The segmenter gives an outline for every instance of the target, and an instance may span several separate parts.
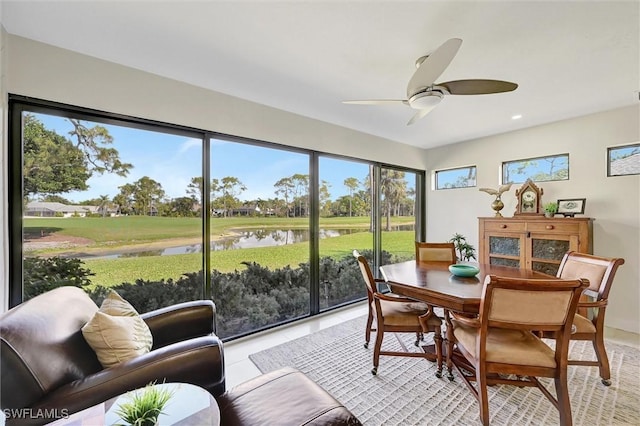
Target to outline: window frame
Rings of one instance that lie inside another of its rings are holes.
[[[570,180],[570,153],[562,153],[560,154],[556,154],[525,158],[514,160],[502,161],[501,163],[499,180],[501,184],[505,184],[509,183],[516,184],[521,184],[525,182],[529,179],[534,182],[558,182],[563,181]],[[566,157],[567,163],[567,175],[566,179],[534,180],[532,176],[525,176],[523,181],[505,181],[505,167],[507,164],[530,161],[533,160],[543,160],[549,158],[553,158],[555,157]]]
[[[22,193],[22,119],[24,113],[32,112],[90,121],[112,125],[128,127],[202,139],[202,168],[201,173],[205,185],[204,190],[203,211],[209,211],[211,201],[209,196],[211,139],[224,140],[301,153],[309,155],[310,169],[310,227],[312,236],[310,240],[310,265],[311,269],[310,296],[310,316],[329,311],[359,301],[356,300],[320,311],[319,306],[319,247],[317,235],[319,226],[318,179],[318,161],[321,156],[369,164],[374,172],[375,198],[371,210],[379,214],[376,200],[380,197],[379,176],[381,167],[409,172],[416,174],[415,229],[416,239],[424,239],[426,231],[426,201],[425,192],[426,171],[348,156],[294,147],[282,144],[220,133],[215,131],[196,128],[60,103],[13,94],[9,94],[8,111],[8,162],[9,168],[8,181],[9,216],[8,220],[9,254],[9,279],[8,290],[9,308],[22,302],[23,286],[22,264],[23,256],[22,243],[23,218]],[[210,222],[210,216],[205,214],[201,217],[203,229],[203,251],[204,297],[211,299]],[[374,250],[376,257],[373,268],[378,271],[381,246],[381,236],[380,217],[375,217],[376,224],[374,236]],[[249,334],[271,328],[281,323],[247,333]],[[244,335],[232,336],[229,340],[245,336]]]
[[[640,142],[634,143],[607,147],[607,154],[606,158],[607,164],[607,177],[613,177],[630,176],[639,175],[640,172],[634,173],[612,174],[611,169],[612,161],[611,156],[612,152],[618,150],[628,148],[636,147],[640,150]],[[639,155],[638,153],[633,155]]]
[[[471,188],[477,187],[477,165],[473,165],[461,166],[443,169],[434,170],[433,175],[433,187],[432,189],[437,191],[454,189]],[[443,187],[439,187],[438,180],[439,173],[446,172],[461,170],[466,170],[474,169],[475,182],[474,185],[461,186]]]

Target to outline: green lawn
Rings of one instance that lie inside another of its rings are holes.
[[[112,259],[85,259],[85,266],[97,275],[92,278],[93,283],[109,286],[125,282],[132,282],[137,278],[155,280],[171,278],[176,279],[186,272],[194,272],[203,269],[201,253],[178,255],[122,258]],[[244,269],[243,261],[254,262],[271,269],[278,268],[288,265],[296,267],[301,263],[308,262],[309,246],[307,242],[280,246],[233,250],[215,251],[211,253],[211,268],[223,272],[228,272]],[[321,256],[329,256],[337,259],[350,255],[354,248],[361,250],[371,248],[373,244],[372,236],[369,231],[321,240]],[[414,258],[414,231],[383,232],[384,249],[402,258]]]
[[[130,216],[110,218],[29,218],[24,221],[25,234],[40,235],[41,231],[69,236],[86,238],[95,241],[91,246],[78,249],[78,251],[112,250],[122,247],[153,243],[160,244],[165,240],[201,238],[201,220],[197,218],[176,218]],[[92,279],[93,283],[108,286],[134,281],[139,278],[154,280],[171,278],[177,279],[184,273],[202,270],[202,254],[195,253],[164,256],[131,257],[100,259],[85,259],[85,266],[96,274]],[[305,242],[290,245],[218,251],[211,252],[211,267],[222,272],[229,272],[243,269],[242,261],[255,262],[271,269],[308,262],[309,244]],[[265,228],[278,229],[309,228],[309,218],[243,217],[212,218],[211,237],[224,235],[238,229]],[[355,247],[360,250],[371,248],[373,244],[372,233],[364,232],[325,239],[320,241],[321,255],[341,258],[350,254]],[[414,257],[414,231],[394,231],[383,233],[382,241],[384,250],[406,258]],[[369,227],[369,219],[365,217],[321,218],[320,226],[325,229]],[[53,250],[49,249],[36,251],[29,254],[49,256],[65,252],[68,257],[70,248]],[[413,224],[413,218],[392,218],[392,225]]]
[[[96,246],[105,246],[114,247],[131,244],[155,242],[161,240],[179,238],[200,238],[202,222],[200,218],[182,218],[139,216],[124,216],[120,217],[58,218],[25,218],[24,223],[25,234],[38,235],[42,232],[86,238],[94,241]],[[230,218],[212,218],[210,231],[212,236],[225,234],[235,229],[264,228],[278,229],[309,228],[309,218],[247,217],[232,217]],[[320,226],[326,228],[342,228],[369,227],[369,217],[338,217],[336,218],[321,218]],[[391,221],[392,225],[407,224],[413,224],[413,217],[394,217]]]

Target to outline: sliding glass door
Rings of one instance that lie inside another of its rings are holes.
[[[342,304],[366,297],[366,290],[358,267],[352,254],[353,250],[357,250],[364,256],[373,261],[374,245],[373,221],[371,203],[371,192],[368,183],[370,166],[366,163],[343,159],[321,156],[319,160],[319,257],[320,309],[324,310]]]
[[[309,154],[219,139],[211,139],[209,192],[211,203],[210,256],[212,297],[217,306],[219,333],[224,336],[244,334],[283,322],[309,315],[310,309],[309,241],[310,237]]]
[[[380,214],[379,212],[381,231],[381,253],[380,266],[415,259],[415,242],[417,238],[416,213],[417,205],[416,198],[419,185],[418,175],[414,172],[382,166],[380,173]]]
[[[22,151],[21,236],[23,284],[22,295],[24,300],[61,285],[74,285],[84,288],[99,304],[110,289],[114,289],[143,312],[179,302],[203,298],[202,217],[198,202],[188,195],[189,181],[199,178],[202,159],[202,139],[105,123],[76,116],[63,117],[45,113],[23,112],[21,116]]]

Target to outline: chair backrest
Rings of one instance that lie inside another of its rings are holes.
[[[543,331],[556,331],[560,332],[571,326],[580,296],[583,290],[588,284],[587,280],[583,279],[566,280],[562,279],[530,279],[501,277],[493,275],[485,277],[480,313],[481,330],[490,327]]]
[[[369,266],[368,262],[365,257],[361,255],[357,250],[353,250],[353,255],[357,260],[364,280],[367,287],[367,290],[370,302],[372,301],[372,297],[377,291],[377,286],[373,275]]]
[[[64,384],[80,379],[103,369],[95,354],[81,334],[81,329],[93,316],[99,308],[81,288],[67,286],[55,289],[37,296],[11,309],[0,316],[0,364],[1,378],[0,401],[2,408],[21,408],[30,406],[48,393]]]
[[[620,258],[610,258],[602,257],[570,251],[564,255],[557,273],[557,277],[567,279],[585,278],[589,280],[589,285],[588,289],[598,293],[598,300],[607,299],[617,268],[624,263],[624,259]]]
[[[415,253],[417,262],[447,262],[451,264],[456,264],[456,257],[455,246],[453,242],[441,243],[420,242],[416,241],[415,244]]]

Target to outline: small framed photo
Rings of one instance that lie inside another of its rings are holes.
[[[557,213],[562,214],[566,217],[574,217],[575,214],[584,214],[586,202],[586,198],[581,198],[577,199],[557,199],[558,207]]]

